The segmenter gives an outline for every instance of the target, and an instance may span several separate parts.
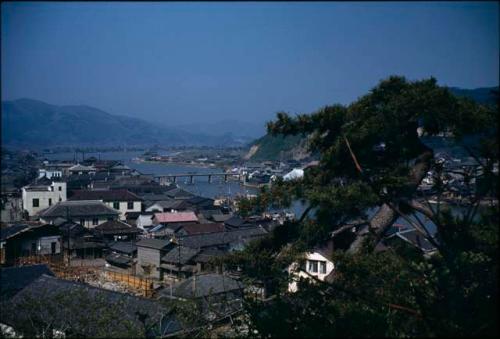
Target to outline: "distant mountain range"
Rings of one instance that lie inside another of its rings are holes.
[[[58,106],[31,99],[21,99],[2,102],[2,145],[8,146],[31,147],[80,146],[149,146],[153,145],[172,146],[240,146],[248,143],[249,138],[242,140],[229,133],[224,134],[202,133],[198,131],[191,131],[176,127],[170,127],[157,123],[148,122],[140,119],[110,114],[96,108],[87,106]]]
[[[211,123],[193,123],[176,126],[168,126],[139,119],[111,114],[90,106],[58,106],[31,99],[21,99],[2,102],[2,114],[1,141],[3,146],[38,148],[61,146],[151,146],[155,145],[166,146],[253,146],[254,152],[249,158],[267,159],[302,154],[303,151],[294,150],[294,144],[298,143],[303,150],[303,142],[292,138],[276,138],[265,134],[265,122],[250,123],[233,120],[220,121]],[[467,89],[449,87],[456,96],[466,96],[484,104],[493,104],[496,98],[490,93],[494,90],[498,91],[498,87]]]
[[[450,91],[457,96],[470,98],[479,103],[489,105],[495,104],[496,100],[498,100],[493,93],[499,91],[499,87],[497,86],[495,87],[487,87],[472,89],[464,89],[456,87],[449,87]]]

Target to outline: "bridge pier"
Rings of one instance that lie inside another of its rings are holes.
[[[193,184],[194,180],[193,178],[194,178],[191,174],[190,179],[190,184]]]
[[[210,175],[208,175],[208,183],[212,183],[212,176]]]
[[[224,176],[224,181],[226,184],[228,180],[228,176],[226,173]]]
[[[177,177],[175,176],[173,176],[173,182],[176,183],[177,181]]]

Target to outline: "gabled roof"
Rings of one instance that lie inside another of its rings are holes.
[[[240,217],[236,215],[233,215],[233,216],[226,220],[224,223],[226,226],[236,228],[248,226],[251,226],[251,224],[247,222],[243,219]]]
[[[56,278],[46,275],[42,275],[18,293],[11,299],[10,312],[1,312],[0,321],[15,328],[24,322],[29,321],[30,313],[33,309],[28,309],[24,306],[29,299],[48,307],[51,311],[45,315],[55,329],[62,328],[69,324],[73,335],[85,337],[96,337],[98,334],[113,337],[120,333],[127,333],[131,327],[139,329],[149,328],[156,333],[149,332],[146,336],[162,337],[179,331],[183,328],[173,315],[169,315],[169,309],[157,301],[95,287],[85,284]],[[114,318],[106,323],[106,329],[99,324],[93,320],[102,316]],[[69,317],[67,313],[73,310],[78,310],[78,316]],[[145,324],[140,320],[144,317]]]
[[[408,230],[401,231],[394,234],[386,239],[386,242],[396,238],[396,237],[401,239],[425,252],[431,252],[437,249],[424,237],[414,229],[406,229]]]
[[[163,249],[167,247],[167,246],[171,244],[169,240],[155,239],[142,239],[136,243],[137,248],[138,247],[144,247],[156,249]]]
[[[233,216],[229,214],[212,214],[211,218],[216,222],[224,222],[231,218]]]
[[[92,166],[86,166],[79,164],[73,166],[68,169],[70,171],[89,171],[96,171],[96,168]]]
[[[0,296],[2,300],[8,299],[14,295],[39,277],[44,274],[52,276],[54,275],[47,265],[43,264],[36,265],[16,267],[0,268]]]
[[[78,223],[70,222],[66,222],[64,223],[59,225],[59,228],[63,237],[68,237],[68,233],[70,238],[78,237],[82,236],[86,234],[91,234],[91,231]]]
[[[154,202],[147,208],[150,209],[156,205],[162,210],[165,209],[184,209],[188,207],[189,205],[183,200],[177,200],[171,199],[169,200],[163,200]]]
[[[198,206],[204,205],[213,206],[214,202],[214,199],[198,196],[194,196],[186,200],[188,203],[193,205]]]
[[[139,229],[119,220],[112,220],[101,224],[95,227],[94,230],[102,234],[123,234],[139,233],[143,232]]]
[[[194,196],[194,194],[180,188],[174,188],[164,193],[167,195],[172,198],[177,199],[186,199]]]
[[[83,200],[79,201],[70,201],[60,202],[46,209],[39,212],[39,216],[43,218],[52,218],[61,217],[66,218],[67,214],[71,217],[104,216],[117,216],[119,212],[107,206],[103,202],[96,200]]]
[[[140,195],[143,200],[145,201],[149,201],[153,202],[154,201],[171,200],[172,198],[168,195],[165,193],[157,194],[159,193],[146,193]]]
[[[194,248],[202,248],[206,247],[223,245],[227,245],[231,243],[242,241],[246,239],[251,239],[257,237],[263,236],[268,233],[262,228],[260,227],[250,227],[232,231],[203,234],[199,234],[187,236],[179,237],[179,245]]]
[[[4,227],[0,228],[0,241],[4,241],[13,236],[22,232],[27,231],[30,227],[29,225],[23,224],[17,224],[8,227]]]
[[[198,221],[198,219],[195,213],[191,211],[187,211],[189,212],[179,212],[171,213],[167,212],[161,213],[155,213],[154,216],[155,221],[159,223],[164,223],[187,222],[194,222]]]
[[[161,258],[161,262],[171,263],[175,264],[181,262],[179,263],[183,265],[188,262],[199,253],[199,249],[193,249],[181,246],[175,246],[175,247],[171,249],[168,253]]]
[[[244,288],[243,284],[236,280],[226,275],[216,274],[204,274],[191,277],[173,286],[173,296],[184,298],[194,298],[205,297],[217,294],[241,290]]]
[[[68,200],[102,200],[106,202],[117,201],[143,201],[140,197],[133,193],[127,190],[123,189],[118,189],[116,190],[96,190],[92,191],[88,190],[75,190],[73,196]]]
[[[109,246],[110,250],[114,251],[128,254],[132,254],[137,251],[137,247],[135,243],[131,242],[128,242],[118,241],[113,243]]]
[[[224,225],[221,223],[205,223],[203,224],[188,224],[182,225],[182,229],[189,235],[200,234],[213,233],[220,232],[224,231]]]

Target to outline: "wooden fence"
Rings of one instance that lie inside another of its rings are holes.
[[[121,273],[107,270],[104,271],[107,279],[111,280],[125,284],[133,289],[138,290],[146,297],[151,297],[154,291],[153,284],[152,280],[147,279],[125,273]]]

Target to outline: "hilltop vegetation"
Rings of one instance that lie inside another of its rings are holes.
[[[308,155],[306,148],[307,137],[300,135],[289,135],[285,136],[281,135],[274,136],[266,133],[266,135],[256,140],[249,145],[250,149],[245,158],[258,161],[264,160],[291,159],[299,160]],[[451,93],[458,97],[466,97],[471,99],[480,104],[493,105],[497,102],[493,92],[498,91],[498,87],[490,87],[471,89],[465,89],[454,87],[448,88]]]

